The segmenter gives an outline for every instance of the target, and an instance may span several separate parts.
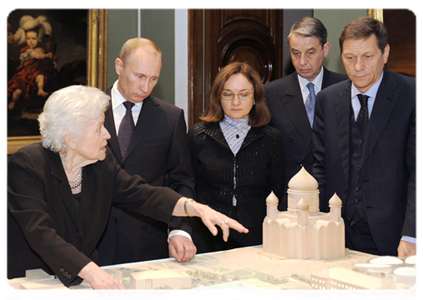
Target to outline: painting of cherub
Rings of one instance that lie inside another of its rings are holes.
[[[33,136],[39,135],[39,131],[37,118],[42,109],[47,98],[54,91],[69,85],[76,84],[87,85],[87,38],[88,10],[22,10],[18,9],[10,13],[8,17],[8,48],[7,52],[8,62],[7,87],[8,137]]]
[[[8,105],[9,110],[14,109],[16,102],[22,97],[28,101],[33,94],[41,97],[46,97],[49,95],[44,89],[44,84],[48,79],[42,67],[41,61],[48,59],[53,60],[54,56],[53,52],[46,52],[45,47],[42,47],[41,42],[45,36],[51,36],[51,26],[45,16],[40,16],[35,19],[31,16],[25,15],[20,19],[20,27],[14,36],[14,44],[19,47],[21,46],[20,53],[20,57],[21,63],[12,79],[8,81],[8,98],[11,97],[11,100]]]

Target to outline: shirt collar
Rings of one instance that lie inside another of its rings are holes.
[[[351,94],[351,98],[353,98],[359,94],[364,94],[370,97],[371,98],[375,99],[380,85],[383,78],[383,73],[385,72],[382,72],[382,74],[378,81],[368,90],[364,93],[360,92],[355,86],[353,82],[352,85]]]
[[[322,65],[321,70],[314,80],[312,82],[315,86],[316,95],[319,91],[320,91],[322,86],[323,76],[324,70],[323,72],[323,67]],[[297,74],[299,82],[301,91],[303,91],[306,87],[307,89],[307,84],[310,82],[305,78],[304,78]]]
[[[112,110],[114,110],[126,101],[127,101],[118,90],[117,85],[118,87],[118,81],[120,80],[116,80],[112,87],[111,94],[112,95],[111,100]],[[139,103],[136,103],[135,106],[139,108],[139,110],[141,109],[142,105],[143,102]]]

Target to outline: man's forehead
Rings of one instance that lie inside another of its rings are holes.
[[[316,45],[320,45],[320,42],[318,38],[314,36],[305,36],[297,34],[295,34],[290,38],[289,43],[290,48],[297,48],[294,46],[307,47],[311,49],[316,47]]]

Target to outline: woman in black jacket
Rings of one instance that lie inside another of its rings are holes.
[[[26,270],[41,268],[51,274],[55,274],[65,286],[79,284],[84,278],[96,289],[123,289],[122,284],[111,276],[96,264],[98,258],[96,247],[105,229],[112,203],[119,203],[132,210],[169,224],[173,223],[173,216],[185,216],[198,217],[209,227],[213,234],[218,234],[215,225],[220,226],[226,240],[230,226],[244,233],[249,231],[237,222],[191,199],[186,198],[166,187],[152,187],[138,175],[130,176],[116,164],[113,156],[106,146],[110,135],[104,126],[104,113],[109,105],[109,96],[96,88],[79,86],[70,86],[57,91],[50,96],[39,119],[42,142],[29,145],[18,150],[10,159],[8,165],[8,279],[23,277]],[[133,235],[139,234],[134,230]]]
[[[217,76],[214,82],[209,103],[201,122],[194,125],[188,132],[188,138],[196,184],[197,201],[208,205],[214,209],[242,223],[249,229],[249,233],[243,236],[231,231],[230,237],[226,243],[219,240],[221,234],[214,236],[208,233],[206,227],[198,221],[193,228],[193,240],[199,253],[223,250],[246,246],[262,244],[262,223],[266,213],[266,198],[272,190],[282,200],[285,169],[285,158],[281,133],[275,129],[267,125],[270,121],[270,115],[264,100],[264,89],[258,73],[246,63],[235,62],[224,67]]]

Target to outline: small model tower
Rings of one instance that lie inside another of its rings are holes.
[[[330,213],[323,213],[319,211],[319,193],[317,181],[302,167],[300,171],[288,182],[288,210],[280,212],[277,208],[278,204],[278,200],[273,192],[267,197],[267,215],[263,223],[263,251],[272,254],[285,258],[310,259],[327,259],[345,255],[345,238],[344,223],[341,217],[341,212],[342,202],[335,193],[329,202]]]

